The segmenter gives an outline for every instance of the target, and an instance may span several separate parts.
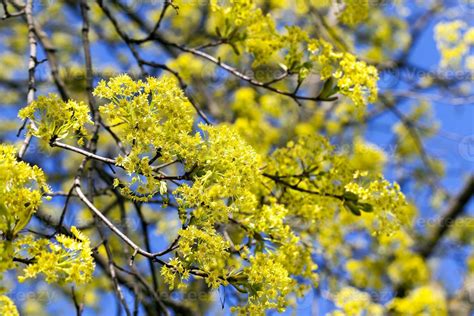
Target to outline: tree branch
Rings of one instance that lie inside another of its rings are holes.
[[[465,207],[471,198],[474,194],[474,175],[471,175],[465,185],[461,191],[457,196],[452,199],[446,212],[440,218],[438,222],[439,224],[424,244],[419,250],[420,255],[426,258],[430,257],[433,253],[435,249],[438,245],[451,226],[454,221],[461,215]]]

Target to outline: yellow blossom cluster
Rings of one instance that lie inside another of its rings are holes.
[[[193,209],[192,216],[193,222],[205,226],[211,226],[217,222],[226,222],[229,216],[243,207],[247,207],[254,198],[250,190],[259,175],[259,169],[260,164],[259,157],[251,147],[247,145],[232,127],[224,125],[215,127],[202,125],[201,129],[207,134],[200,147],[195,162],[193,186],[183,185],[174,192],[183,211],[189,208]]]
[[[361,291],[353,287],[345,287],[340,291],[338,292],[335,298],[335,303],[341,310],[333,312],[329,315],[336,316],[357,316],[366,314],[369,315],[380,316],[385,315],[383,306],[372,302],[369,294]]]
[[[296,281],[291,278],[287,270],[278,260],[278,257],[272,254],[257,253],[255,256],[250,258],[250,265],[242,271],[246,277],[247,287],[249,291],[249,304],[244,307],[236,307],[231,309],[239,315],[264,315],[266,310],[275,309],[280,312],[284,311],[287,305],[287,301],[286,297],[293,289],[296,285]]]
[[[356,106],[366,105],[369,102],[376,102],[378,90],[377,86],[378,76],[377,68],[368,65],[362,61],[358,61],[355,56],[349,53],[343,53],[335,52],[333,46],[329,43],[323,40],[312,40],[309,45],[309,49],[312,54],[311,58],[319,68],[321,79],[324,80],[332,78],[337,82],[334,88],[334,93],[338,91],[352,100]]]
[[[363,177],[356,177],[354,182],[349,183],[344,186],[345,192],[349,192],[357,196],[357,203],[360,205],[371,205],[370,211],[375,215],[374,228],[374,233],[378,233],[382,232],[390,233],[398,229],[400,224],[408,222],[408,218],[405,212],[406,200],[397,183],[392,184],[386,180],[380,179],[368,181]],[[351,205],[347,204],[346,205],[353,211]],[[364,210],[362,207],[358,209]]]
[[[392,233],[406,221],[406,203],[397,184],[390,184],[377,173],[384,161],[383,155],[375,149],[369,150],[380,162],[377,168],[370,168],[357,162],[357,156],[368,150],[365,144],[358,144],[354,157],[336,151],[323,136],[301,137],[276,150],[265,159],[268,149],[257,151],[239,133],[239,124],[224,123],[216,125],[196,124],[192,106],[175,81],[169,77],[159,79],[150,77],[143,81],[136,81],[125,74],[106,81],[101,81],[94,91],[95,95],[108,101],[98,108],[103,119],[123,141],[125,152],[116,157],[116,164],[126,171],[131,180],[127,181],[124,175],[118,175],[114,182],[124,195],[136,200],[146,200],[158,194],[167,196],[175,202],[181,222],[174,254],[162,268],[161,275],[171,289],[184,290],[192,278],[202,277],[209,287],[232,286],[247,297],[246,303],[235,306],[234,311],[241,314],[263,315],[267,310],[276,309],[282,311],[291,304],[290,295],[302,296],[309,286],[318,284],[317,266],[314,261],[310,244],[315,240],[328,249],[338,239],[341,243],[344,237],[334,224],[339,218],[344,225],[352,225],[377,233]],[[49,281],[86,283],[93,270],[88,241],[73,228],[74,238],[58,235],[55,242],[29,240],[23,249],[36,259],[24,271],[22,280],[41,274]],[[256,102],[256,95],[243,87],[237,92],[234,107],[240,118],[251,117],[252,109],[246,102]],[[268,101],[262,102],[259,121],[276,114],[279,110],[264,104]],[[161,164],[177,164],[172,170],[176,175],[166,174],[154,162]],[[339,59],[348,73],[338,77],[344,81],[353,75],[344,63],[347,58],[341,55]],[[270,124],[263,129],[273,130]]]
[[[84,139],[88,134],[87,130],[85,126],[88,123],[92,124],[89,113],[89,107],[83,102],[78,102],[71,100],[67,102],[62,101],[57,95],[51,94],[48,96],[41,96],[26,107],[20,110],[19,117],[23,119],[29,119],[35,123],[35,127],[30,128],[30,132],[35,136],[40,138],[48,142],[65,138],[71,135],[79,135],[79,143],[83,143]]]
[[[19,313],[15,305],[12,300],[8,297],[4,295],[0,295],[0,314],[2,315],[15,316],[19,316]]]
[[[378,102],[378,68],[396,81],[417,66],[397,60],[410,55],[415,43],[412,31],[449,7],[431,1],[412,3],[398,1],[387,7],[385,1],[329,0],[164,0],[161,5],[143,4],[139,7],[104,1],[82,6],[84,50],[80,49],[61,17],[68,4],[55,1],[32,13],[39,29],[35,32],[53,68],[55,53],[60,65],[55,82],[62,94],[77,97],[75,102],[55,95],[40,96],[18,113],[27,122],[29,134],[41,139],[40,145],[62,147],[68,173],[85,157],[83,169],[88,173],[88,199],[116,226],[115,233],[97,248],[98,256],[108,258],[117,270],[93,276],[95,266],[90,239],[75,227],[66,228],[70,216],[85,220],[84,230],[96,226],[90,212],[74,209],[83,200],[79,190],[68,197],[61,219],[63,226],[53,227],[57,204],[42,205],[43,196],[62,197],[63,186],[51,194],[42,169],[22,161],[13,146],[0,145],[0,280],[14,275],[19,282],[45,281],[64,290],[72,284],[94,286],[73,288],[74,303],[91,308],[100,307],[98,291],[115,289],[127,314],[129,293],[137,297],[135,310],[149,313],[163,307],[185,315],[188,308],[204,314],[219,294],[232,313],[243,315],[283,314],[321,280],[337,310],[328,315],[449,315],[451,304],[466,293],[446,293],[431,280],[436,273],[427,260],[444,253],[419,248],[417,212],[398,184],[387,181],[382,174],[387,163],[394,165],[405,190],[414,178],[419,187],[445,172],[442,164],[431,158],[424,159],[423,141],[436,133],[429,103],[397,90],[393,96],[387,87]],[[5,104],[20,104],[22,95],[15,83],[18,64],[27,67],[24,53],[28,48],[28,23],[14,17],[29,10],[6,4],[5,51],[0,53],[5,68],[0,77],[7,85],[2,97]],[[474,29],[466,20],[440,21],[433,31],[443,67],[474,71]],[[84,101],[87,68],[75,62],[87,51],[86,37],[91,37],[91,55],[100,43],[130,49],[134,58],[119,48],[112,64],[94,63],[93,68],[106,79],[99,82],[93,93],[98,105],[94,121],[96,133],[90,148],[81,145],[90,138],[91,108]],[[364,140],[365,127],[374,127],[372,120],[399,100],[415,101],[413,110],[399,118],[392,128],[395,135],[394,156]],[[413,83],[421,95],[440,87],[455,94],[468,91],[466,80],[446,80],[430,73]],[[467,215],[450,224],[443,236],[456,244],[473,245],[473,218]],[[14,302],[21,300],[0,288],[0,315],[20,315]],[[54,216],[39,227],[56,228],[48,239],[32,233],[37,225],[28,226],[33,216],[41,218],[46,208]],[[17,308],[24,314],[48,313],[38,298],[24,301]],[[435,188],[432,204],[441,207],[449,197],[441,188]],[[118,69],[134,72],[136,62],[142,73],[140,81],[127,74],[112,77]],[[465,264],[468,277],[474,277],[474,253],[470,253]],[[157,254],[154,239],[169,239],[169,248]],[[18,122],[10,121],[0,126],[0,131],[10,131]],[[52,82],[39,82],[38,91],[50,90]],[[420,156],[434,172],[423,172]],[[161,78],[145,77],[144,73],[163,73]],[[126,281],[139,277],[138,287]],[[410,25],[419,12],[423,18]],[[391,297],[370,297],[373,292]],[[72,60],[73,68],[60,66]],[[103,171],[108,165],[113,176]],[[77,140],[80,148],[70,144]]]
[[[150,77],[145,81],[134,81],[129,75],[122,75],[113,78],[107,82],[102,80],[94,90],[94,95],[107,100],[107,103],[99,107],[100,112],[107,124],[116,127],[117,134],[129,150],[128,155],[120,155],[117,159],[117,165],[122,166],[133,177],[125,185],[118,181],[114,185],[121,186],[121,190],[125,195],[138,200],[145,200],[159,192],[163,193],[164,184],[153,172],[150,161],[157,154],[162,162],[169,162],[175,159],[187,160],[187,158],[195,156],[195,152],[190,149],[196,146],[199,140],[199,134],[194,137],[189,136],[192,129],[194,119],[192,106],[178,87],[176,81],[170,77],[159,79]],[[141,178],[138,174],[145,176],[145,178]]]
[[[195,77],[198,79],[205,78],[212,75],[211,70],[213,69],[205,65],[201,60],[189,53],[181,54],[175,59],[168,62],[168,66],[175,71],[179,73],[181,78],[186,82],[190,82],[191,79]]]
[[[456,20],[448,22],[441,22],[436,25],[435,30],[435,39],[442,58],[440,62],[441,67],[453,67],[457,68],[462,66],[462,61],[465,60],[467,68],[472,71],[474,70],[474,57],[471,52],[474,45],[474,27],[469,27],[467,23],[461,20]]]
[[[427,285],[414,289],[406,298],[396,298],[391,301],[390,307],[394,315],[405,315],[409,316],[422,315],[433,315],[446,316],[448,313],[445,299],[445,295],[442,290],[434,285]]]
[[[391,59],[393,52],[400,52],[409,47],[411,40],[410,32],[408,32],[409,26],[408,22],[397,17],[385,14],[383,10],[372,10],[370,13],[370,18],[364,24],[364,29],[368,34],[371,39],[370,45],[364,49],[366,58],[372,62],[383,62]]]
[[[210,17],[215,19],[216,28],[218,35],[229,40],[235,50],[239,51],[235,45],[242,42],[245,50],[252,54],[255,59],[253,65],[257,66],[265,63],[274,52],[279,50],[282,46],[281,39],[276,29],[275,22],[270,15],[264,14],[260,8],[258,8],[253,0],[230,0],[229,5],[218,0],[212,0],[210,3],[213,16]]]
[[[389,265],[388,270],[388,274],[393,283],[399,286],[404,286],[409,287],[415,284],[424,284],[429,280],[430,274],[429,270],[425,262],[422,257],[416,254],[412,253],[408,250],[398,253],[396,259]]]
[[[371,258],[365,258],[362,260],[351,259],[346,262],[345,267],[347,271],[351,275],[354,285],[360,288],[364,288],[381,289],[383,285],[383,281],[381,276],[386,268],[383,263],[383,262],[375,260]]]
[[[26,266],[23,270],[23,274],[17,278],[22,282],[28,279],[35,278],[40,274],[44,274],[45,280],[49,283],[53,283],[64,284],[72,282],[79,284],[88,283],[91,279],[95,266],[92,256],[92,252],[89,239],[74,226],[71,229],[72,237],[66,236],[61,234],[56,236],[56,243],[45,239],[40,239],[36,240],[31,236],[25,236],[17,241],[18,247],[21,254],[25,253],[29,257],[34,258],[34,262]]]
[[[369,13],[370,5],[375,3],[368,0],[367,1],[351,0],[344,0],[344,8],[339,16],[340,21],[345,24],[351,26],[355,26],[364,21],[369,17]]]
[[[89,239],[74,227],[70,228],[74,237],[60,235],[56,236],[56,243],[44,238],[35,240],[33,236],[23,233],[32,216],[38,209],[42,202],[42,194],[49,191],[43,171],[39,168],[17,160],[15,147],[7,145],[0,144],[0,232],[2,236],[0,243],[0,280],[5,271],[18,268],[14,258],[21,262],[26,262],[22,275],[18,275],[18,280],[22,282],[30,278],[35,278],[40,273],[45,276],[46,281],[62,284],[73,282],[77,284],[90,282],[94,269],[94,263]],[[15,305],[7,296],[0,296],[0,315],[18,315]]]
[[[225,240],[221,234],[216,231],[216,225],[236,225],[257,238],[262,251],[267,247],[262,235],[267,234],[280,245],[272,260],[279,260],[272,267],[281,269],[288,275],[287,280],[292,280],[291,276],[302,276],[311,280],[315,280],[315,268],[308,250],[301,246],[289,227],[282,221],[286,213],[283,206],[276,203],[259,206],[258,195],[261,178],[260,168],[262,164],[261,157],[242,138],[233,126],[223,124],[216,126],[198,125],[199,132],[191,135],[192,121],[180,122],[180,116],[163,115],[165,111],[157,109],[152,113],[155,117],[148,118],[147,107],[151,104],[166,104],[170,102],[164,90],[152,97],[145,96],[146,101],[136,101],[142,94],[142,88],[146,91],[147,83],[134,82],[128,87],[129,77],[122,76],[100,84],[95,93],[116,102],[101,106],[100,110],[108,120],[114,119],[113,123],[120,135],[122,129],[127,130],[126,135],[136,133],[133,137],[137,142],[130,141],[126,144],[137,151],[137,155],[148,152],[150,144],[164,157],[175,158],[177,155],[187,171],[183,180],[187,180],[172,192],[178,203],[181,220],[185,226],[179,233],[177,256],[169,261],[162,269],[161,274],[170,287],[181,289],[186,285],[184,283],[196,269],[204,276],[207,284],[212,288],[231,283],[249,293],[248,304],[244,308],[269,308],[276,305],[277,294],[253,294],[249,292],[257,281],[249,282],[249,274],[263,273],[263,268],[270,274],[276,273],[267,266],[252,266],[247,269],[243,266],[242,258],[253,258],[248,247]],[[145,109],[137,119],[149,126],[145,133],[122,118],[131,116],[126,101],[117,101],[116,93],[121,96],[125,95],[129,103],[136,103]],[[119,158],[117,162],[128,171],[154,178],[156,174],[148,165],[148,157],[129,165],[130,157]],[[286,296],[293,287],[286,287],[278,293],[278,307],[287,306]],[[178,112],[189,105],[183,98],[174,103],[174,111]],[[157,80],[158,86],[167,86],[168,92],[172,88],[167,81]],[[176,128],[172,133],[161,136],[155,131],[167,131]],[[151,126],[147,123],[148,119],[161,123]],[[167,120],[178,120],[166,127]],[[182,149],[175,149],[178,142]],[[159,142],[154,143],[157,137],[161,137]],[[233,251],[238,257],[232,256]],[[148,83],[154,79],[149,78]]]
[[[283,35],[282,40],[286,49],[284,65],[285,64],[287,68],[293,71],[298,71],[301,79],[305,78],[309,71],[310,66],[301,62],[305,60],[305,54],[307,50],[306,44],[309,40],[309,35],[304,31],[300,28],[296,26],[287,26],[286,28],[287,34]]]
[[[256,91],[248,87],[239,88],[235,93],[232,108],[236,116],[233,126],[237,131],[245,140],[249,144],[260,153],[266,153],[278,137],[278,129],[268,121],[276,115],[270,112],[272,108],[273,112],[279,104],[278,99],[276,101],[267,95],[258,99]]]
[[[363,219],[367,220],[367,224],[374,233],[390,233],[398,229],[401,224],[407,223],[407,215],[405,211],[406,201],[397,183],[392,184],[376,175],[369,176],[368,172],[352,168],[347,156],[336,154],[328,141],[321,137],[306,137],[300,139],[297,143],[291,142],[284,148],[276,150],[272,156],[272,163],[268,165],[266,171],[276,183],[291,188],[284,193],[284,197],[290,204],[290,210],[310,223],[318,224],[318,220],[323,220],[334,217],[336,209],[345,209],[358,216],[364,213]]]
[[[230,247],[228,242],[225,241],[223,237],[213,230],[203,230],[192,225],[180,231],[179,249],[178,253],[182,260],[180,263],[189,266],[194,263],[207,275],[206,282],[210,288],[218,288],[221,284],[228,285],[228,282],[226,281],[227,271],[230,267],[229,262],[230,253],[227,251]],[[189,272],[185,270],[181,272],[183,279],[187,279]]]
[[[387,157],[384,151],[373,144],[367,143],[358,137],[359,138],[354,139],[353,153],[351,159],[351,165],[355,170],[366,171],[372,174],[381,174],[385,165],[387,161]]]
[[[17,235],[28,223],[31,217],[41,204],[42,190],[49,191],[46,183],[45,176],[42,170],[36,166],[31,166],[24,162],[16,160],[16,149],[12,146],[0,144],[0,231],[6,240],[12,241]]]
[[[323,40],[311,39],[306,31],[297,26],[286,26],[286,34],[277,31],[276,22],[270,14],[264,15],[253,0],[232,0],[225,5],[216,0],[211,2],[211,7],[215,20],[213,24],[218,32],[218,36],[224,38],[234,49],[238,53],[237,44],[242,44],[245,50],[254,56],[253,67],[273,62],[272,58],[279,52],[284,56],[281,63],[287,71],[298,73],[300,81],[304,79],[314,67],[310,61],[316,62],[316,70],[320,71],[321,80],[325,80],[331,77],[336,78],[338,91],[351,98],[357,106],[375,101],[377,94],[377,84],[378,76],[376,68],[368,65],[364,62],[357,61],[355,56],[349,53],[335,53],[331,44]],[[368,3],[361,4],[357,1],[346,1],[346,7],[341,16],[344,23],[353,25],[368,17]],[[308,52],[316,55],[308,59]]]

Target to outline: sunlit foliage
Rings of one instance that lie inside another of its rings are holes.
[[[125,314],[172,315],[212,314],[219,305],[236,315],[262,315],[295,311],[300,301],[315,294],[331,302],[330,315],[449,315],[453,300],[463,300],[464,284],[456,296],[436,278],[438,254],[434,252],[444,238],[470,251],[462,263],[466,276],[473,276],[472,216],[461,214],[473,188],[471,177],[459,201],[441,186],[447,167],[428,150],[424,143],[441,131],[433,112],[432,93],[442,91],[442,96],[461,104],[470,97],[472,84],[474,29],[460,16],[444,12],[444,5],[435,1],[423,4],[404,1],[235,0],[111,1],[5,1],[1,1],[5,18],[0,25],[0,86],[3,104],[8,110],[0,123],[0,315],[47,314],[46,308],[32,298],[22,302],[14,296],[16,288],[30,285],[38,295],[52,291],[73,302],[78,316],[85,310],[110,314],[110,309],[102,303],[104,293],[113,293]],[[416,67],[410,56],[423,29],[434,25],[432,35],[440,56],[439,71],[467,71],[467,76],[452,78]],[[392,140],[393,148],[378,147],[370,134],[379,120]],[[434,211],[448,209],[432,223],[421,222],[427,214],[417,199],[421,196]],[[391,113],[396,120],[377,119]]]

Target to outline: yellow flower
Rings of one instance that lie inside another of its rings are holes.
[[[405,315],[409,316],[422,315],[434,315],[443,316],[448,315],[445,295],[442,290],[435,286],[426,285],[415,289],[409,293],[408,297],[402,298],[396,298],[390,302],[390,306],[394,312],[394,315]]]
[[[31,217],[41,204],[42,190],[48,192],[49,190],[46,183],[45,176],[42,170],[36,166],[32,166],[16,159],[16,150],[11,146],[0,144],[0,230],[4,233],[7,240],[13,240],[16,236],[28,223]]]
[[[0,295],[0,315],[9,316],[19,316],[19,313],[15,305],[11,299],[4,295]]]
[[[59,234],[56,238],[57,243],[45,239],[29,240],[18,241],[18,246],[27,251],[30,256],[34,258],[34,262],[26,266],[23,271],[23,275],[18,277],[19,281],[22,282],[29,278],[33,278],[40,274],[44,275],[48,283],[56,283],[65,284],[71,282],[78,284],[83,284],[87,283],[91,280],[95,265],[92,256],[92,252],[89,239],[82,232],[78,231],[76,227],[72,227],[71,230],[74,238]]]
[[[46,141],[50,141],[54,139],[62,139],[75,133],[79,133],[80,140],[88,135],[88,131],[85,127],[86,124],[93,124],[90,118],[88,105],[83,102],[78,102],[71,100],[67,102],[62,101],[57,95],[51,94],[48,96],[41,96],[36,100],[20,111],[18,116],[23,119],[29,119],[36,124],[37,129],[31,128],[30,132],[35,136],[43,139]]]

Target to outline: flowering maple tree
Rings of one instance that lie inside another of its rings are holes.
[[[408,60],[421,30],[442,13],[445,7],[436,1],[421,5],[399,2],[323,1],[235,0],[136,2],[136,7],[117,0],[36,2],[4,0],[0,33],[7,48],[1,55],[4,105],[20,105],[17,120],[3,119],[5,139],[0,146],[0,278],[36,286],[46,281],[45,291],[61,291],[79,315],[84,311],[111,313],[101,302],[104,292],[115,295],[119,310],[129,315],[202,314],[211,311],[219,300],[235,315],[262,315],[298,307],[298,299],[323,287],[328,288],[334,307],[330,315],[446,315],[468,299],[464,287],[452,295],[435,281],[430,260],[445,236],[461,246],[473,241],[469,215],[461,215],[474,190],[472,175],[459,195],[451,195],[439,185],[444,165],[426,152],[423,141],[438,132],[425,122],[432,120],[429,101],[419,102],[407,113],[397,108],[401,98],[379,84],[385,73],[399,81],[403,70],[417,68]],[[435,39],[441,56],[440,69],[473,69],[474,29],[461,19],[449,17],[435,26]],[[391,162],[405,174],[399,181],[426,187],[433,209],[445,210],[432,231],[421,234],[415,224],[421,215],[412,198],[396,182],[387,180],[383,173]],[[385,112],[392,112],[398,120],[393,127],[396,150],[389,159],[384,151],[365,139],[367,124]],[[430,72],[411,84],[420,96],[438,88],[467,99],[470,77],[451,80]],[[1,287],[0,315],[49,314],[49,309],[30,300],[17,302],[13,285]],[[466,281],[474,272],[473,256],[467,262]],[[19,72],[28,70],[27,83],[17,84]],[[371,294],[389,290],[391,294],[386,300]],[[23,124],[15,138],[8,137],[22,119]],[[353,244],[358,237],[365,241],[364,247]],[[39,76],[46,68],[47,78]]]

